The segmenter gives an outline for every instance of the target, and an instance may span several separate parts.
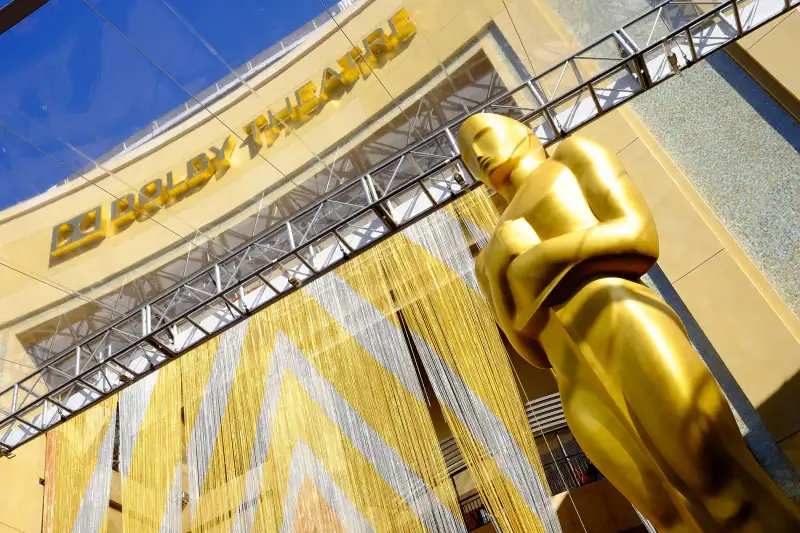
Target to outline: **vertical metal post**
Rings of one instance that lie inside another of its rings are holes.
[[[547,98],[543,91],[536,82],[534,83],[533,79],[529,79],[526,83],[528,87],[531,91],[534,99],[538,106],[544,106],[547,102]]]
[[[177,346],[177,339],[178,335],[177,324],[173,324],[168,327],[168,328],[172,336],[172,341],[173,347]]]
[[[77,376],[80,374],[81,354],[81,347],[79,344],[76,348],[75,372],[75,376]]]
[[[537,102],[542,108],[542,113],[547,123],[549,124],[555,139],[563,135],[563,133],[556,123],[547,106],[547,100],[540,90],[530,79],[527,84]]]
[[[149,333],[149,326],[148,319],[147,306],[141,309],[140,312],[141,327],[142,335],[145,336]]]
[[[285,227],[287,232],[290,248],[292,251],[296,247],[296,243],[294,238],[293,231],[292,227],[290,222],[286,222]]]
[[[743,29],[740,14],[738,7],[737,0],[730,0],[733,8],[733,13],[738,35],[739,36],[743,36]]]
[[[18,400],[19,385],[15,384],[14,386],[12,400],[11,409],[11,411],[12,415],[15,411],[16,413],[16,408]]]
[[[598,114],[603,114],[603,109],[595,90],[591,82],[588,86],[589,92],[597,110]]]
[[[569,60],[569,61],[569,62],[579,84],[584,82],[582,81],[584,81],[581,74],[580,70],[577,65],[577,62],[573,59]]]
[[[371,175],[367,174],[361,179],[362,190],[363,190],[368,204],[375,202],[373,197],[372,192],[369,181],[370,176]]]
[[[214,281],[217,291],[218,292],[222,292],[223,289],[221,279],[221,273],[220,269],[219,264],[215,264],[213,270]]]
[[[635,55],[636,49],[629,40],[630,39],[629,35],[626,39],[626,34],[624,34],[624,29],[612,32],[613,37],[614,37],[620,46],[626,53],[629,57]]]
[[[445,133],[448,140],[451,145],[453,151],[453,155],[460,155],[460,152],[456,141],[449,127],[445,129]]]
[[[698,59],[696,48],[693,41],[692,36],[688,28],[685,32],[690,50],[691,57],[693,62],[696,62]]]
[[[245,298],[245,294],[243,285],[240,285],[237,290],[237,292],[242,308],[246,312],[250,311],[249,310]]]
[[[364,176],[364,180],[368,189],[368,199],[370,203],[377,201],[379,199],[379,195],[376,188],[374,181],[370,173]]]
[[[634,58],[637,70],[641,81],[642,89],[645,90],[653,87],[653,82],[650,76],[646,63],[644,51],[640,49],[633,38],[622,28],[613,33],[618,41],[629,54]]]
[[[390,200],[386,199],[384,202],[380,203],[375,212],[389,229],[393,229],[397,224],[395,221],[394,208]],[[379,197],[371,176],[368,172],[361,180],[363,188],[369,204],[371,204],[378,201]]]
[[[643,89],[648,89],[653,87],[653,82],[650,75],[645,59],[644,52],[638,52],[636,56],[637,70],[638,68]]]

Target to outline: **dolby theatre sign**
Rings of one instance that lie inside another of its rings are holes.
[[[237,136],[231,135],[218,146],[210,147],[187,162],[185,176],[176,178],[170,170],[165,176],[155,178],[143,185],[138,192],[132,192],[107,204],[97,206],[52,228],[51,257],[64,260],[81,252],[84,247],[121,232],[136,221],[145,219],[162,207],[167,207],[181,200],[189,190],[200,187],[220,171],[231,166],[232,157],[237,147]],[[309,81],[285,98],[277,111],[269,110],[250,121],[244,128],[244,134],[260,147],[270,147],[276,142],[282,131],[310,120],[329,101],[335,98],[339,89],[353,84],[379,66],[379,58],[385,55],[387,60],[403,49],[400,45],[414,35],[417,29],[404,7],[387,20],[388,32],[379,27],[362,40],[361,46],[355,47],[338,60],[336,68],[327,67],[321,72],[319,84]]]

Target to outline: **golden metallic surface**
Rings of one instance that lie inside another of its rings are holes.
[[[458,143],[466,164],[475,176],[497,191],[509,202],[488,244],[477,258],[476,269],[481,288],[491,305],[496,321],[522,356],[536,366],[553,368],[569,425],[587,455],[610,480],[662,532],[800,532],[800,512],[756,462],[742,438],[722,391],[691,345],[676,313],[638,279],[654,265],[658,255],[658,235],[648,208],[617,158],[593,142],[575,137],[564,140],[550,159],[528,127],[504,116],[480,114],[469,118],[460,129]]]

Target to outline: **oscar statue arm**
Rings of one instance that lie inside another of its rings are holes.
[[[500,222],[487,245],[477,256],[475,268],[477,280],[481,290],[487,300],[494,319],[516,351],[528,362],[540,368],[550,368],[546,355],[536,340],[524,335],[513,327],[513,323],[515,304],[507,282],[507,270],[513,259],[525,250],[541,242],[531,226],[523,218],[519,218]]]
[[[628,176],[617,157],[588,139],[574,137],[563,141],[553,156],[543,167],[552,162],[566,166],[575,176],[586,201],[598,221],[595,226],[553,237],[526,249],[510,261],[506,272],[511,301],[515,304],[510,327],[518,331],[526,329],[535,317],[545,298],[570,268],[581,263],[600,258],[608,264],[608,270],[638,277],[646,272],[656,261],[658,254],[658,239],[655,224],[646,203]]]

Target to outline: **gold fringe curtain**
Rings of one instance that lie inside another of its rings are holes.
[[[182,358],[184,410],[192,531],[298,531],[465,532],[453,487],[448,476],[414,365],[405,343],[376,257],[366,254],[281,301]]]
[[[225,531],[230,525],[230,504],[227,499],[227,492],[219,488],[225,487],[226,479],[224,465],[217,462],[211,463],[211,456],[218,442],[218,432],[213,431],[214,424],[220,418],[220,388],[225,384],[216,382],[211,376],[219,354],[222,337],[216,337],[181,358],[183,411],[184,419],[184,441],[186,445],[186,453],[189,502],[189,524],[193,532]]]
[[[486,505],[503,532],[559,531],[541,475],[541,467],[506,353],[487,305],[478,292],[465,231],[485,240],[497,217],[485,195],[473,193],[229,330],[123,392],[120,457],[123,474],[123,519],[125,531],[177,531],[181,524],[177,513],[180,490],[187,490],[189,502],[183,519],[193,532],[266,532],[291,531],[460,532],[465,530],[453,487],[447,474],[420,380],[396,311],[403,310],[412,339]],[[109,400],[55,430],[48,448],[48,477],[58,481],[48,493],[50,531],[95,531],[74,528],[75,523],[106,522],[81,510],[81,497],[96,475],[95,467],[104,461],[117,400]],[[182,481],[181,448],[187,468]]]
[[[181,399],[181,366],[176,364],[170,364],[133,385],[120,394],[120,473],[122,493],[122,516],[123,530],[127,533],[181,533],[181,460],[183,449],[180,413]]]
[[[107,514],[109,501],[117,399],[115,395],[50,431],[48,435],[45,481],[47,489],[45,493],[44,531],[51,533],[105,533],[107,526]]]
[[[463,229],[477,233],[489,231],[496,220],[495,210],[481,190],[455,202],[445,209],[430,216],[377,247],[376,252],[383,259],[386,276],[411,329],[423,363],[441,404],[446,419],[477,483],[482,499],[503,532],[560,531],[560,526],[553,510],[537,450],[530,431],[508,356],[487,304],[480,294],[474,274],[474,264]]]

